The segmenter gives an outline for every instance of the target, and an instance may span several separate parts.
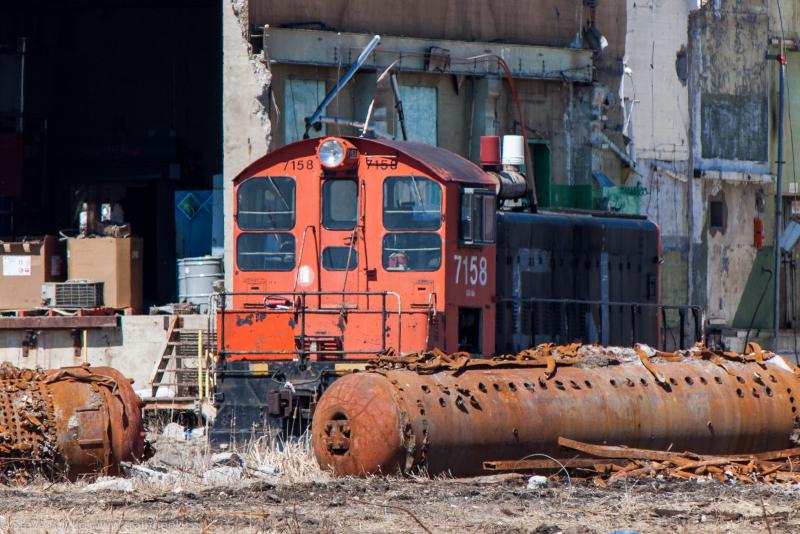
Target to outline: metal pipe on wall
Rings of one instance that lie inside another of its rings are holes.
[[[779,62],[779,99],[778,122],[778,143],[775,210],[774,268],[773,289],[773,350],[778,350],[780,320],[780,292],[781,252],[780,243],[782,228],[782,180],[784,139],[785,71],[787,62],[785,54],[767,54],[766,59],[775,60]]]

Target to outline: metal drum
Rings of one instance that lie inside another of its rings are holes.
[[[185,258],[177,261],[178,273],[178,297],[180,303],[189,303],[198,305],[201,313],[207,313],[209,309],[209,298],[213,291],[213,282],[224,279],[223,257],[204,256],[193,258]]]
[[[113,368],[81,366],[48,370],[16,368],[5,362],[0,367],[0,450],[3,460],[0,470],[0,479],[7,480],[25,472],[36,472],[56,478],[62,475],[74,480],[80,476],[97,474],[114,475],[119,474],[121,462],[140,462],[149,455],[142,419],[142,405],[129,380]]]

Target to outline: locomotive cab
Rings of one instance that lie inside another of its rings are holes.
[[[233,286],[220,302],[218,313],[218,411],[211,437],[215,443],[228,442],[230,436],[242,438],[278,423],[287,432],[305,427],[317,396],[338,374],[363,366],[363,362],[388,349],[400,354],[433,349],[491,354],[495,347],[495,182],[480,167],[448,151],[419,143],[328,137],[300,141],[276,150],[252,164],[234,180],[234,247]]]

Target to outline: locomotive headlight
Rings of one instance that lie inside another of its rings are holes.
[[[317,149],[317,156],[324,171],[329,174],[338,174],[351,171],[358,165],[359,153],[357,148],[350,141],[340,138],[330,137],[322,140]]]
[[[322,165],[329,169],[333,169],[339,167],[345,159],[346,151],[344,145],[339,141],[335,139],[328,139],[321,144],[318,152],[318,156]]]

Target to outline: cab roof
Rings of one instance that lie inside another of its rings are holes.
[[[355,146],[361,154],[376,156],[382,155],[405,156],[412,160],[414,164],[427,172],[432,177],[445,182],[455,182],[490,187],[494,186],[493,180],[479,166],[457,154],[441,148],[419,142],[407,141],[381,140],[342,136],[338,138],[347,140]],[[302,140],[283,146],[263,156],[248,166],[232,180],[237,182],[260,173],[277,162],[315,154],[318,144],[325,139],[333,136]]]

